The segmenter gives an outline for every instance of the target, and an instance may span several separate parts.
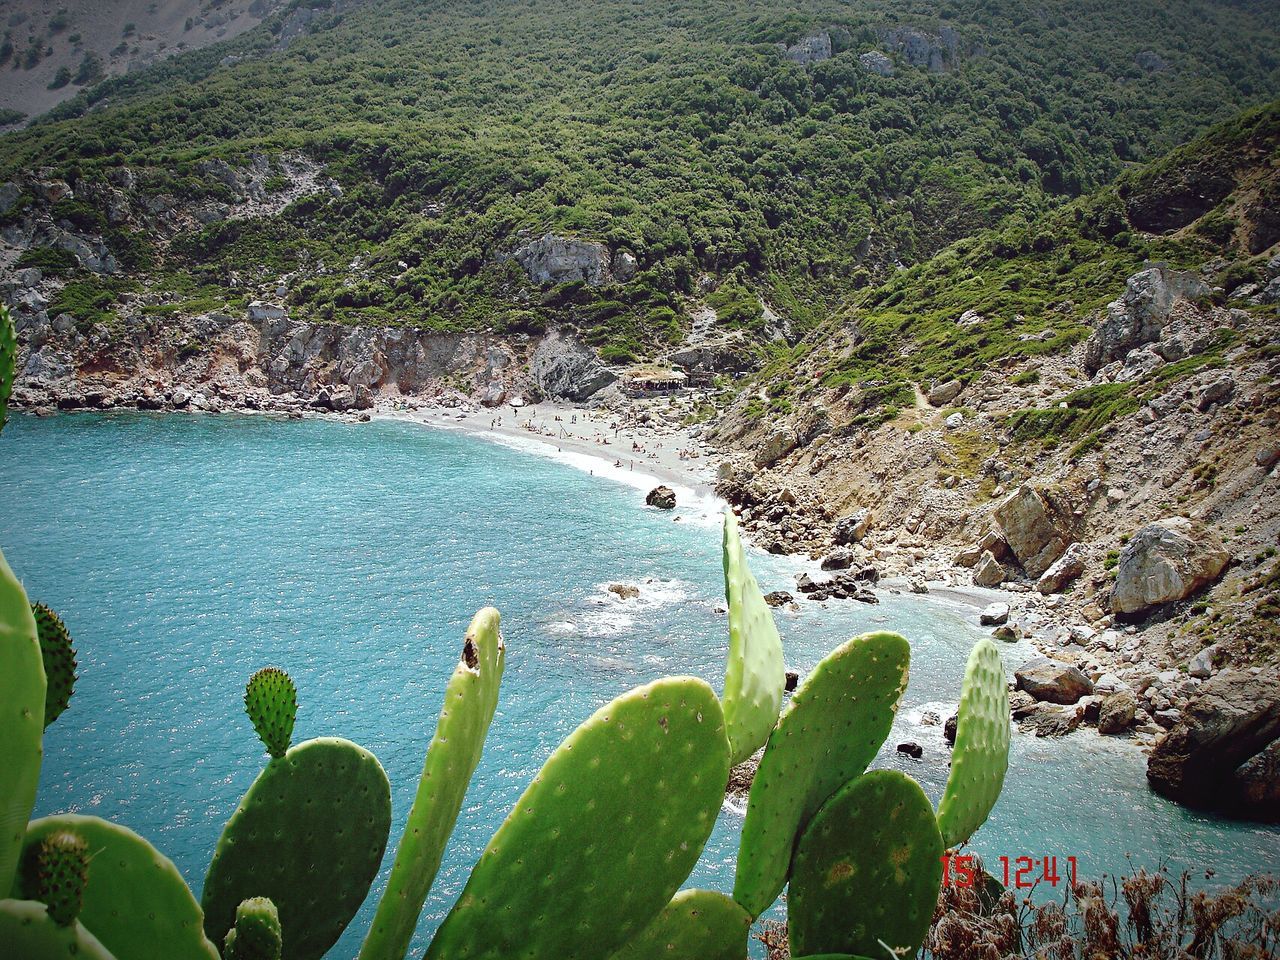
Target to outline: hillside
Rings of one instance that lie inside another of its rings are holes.
[[[107,314],[126,287],[175,313],[197,314],[215,305],[234,314],[256,299],[280,300],[295,319],[448,331],[538,332],[554,325],[577,328],[610,362],[663,353],[681,344],[699,317],[715,315],[715,334],[739,332],[734,363],[758,363],[772,344],[794,342],[863,288],[1011,215],[1029,220],[1280,88],[1274,25],[1263,4],[996,2],[971,11],[953,3],[805,2],[787,7],[727,0],[686,3],[435,3],[334,1],[290,4],[239,37],[91,86],[24,131],[5,136],[0,176],[16,184],[38,167],[75,191],[47,209],[23,187],[1,216],[11,226],[47,215],[91,244],[101,238],[121,270],[84,277],[86,298]],[[324,191],[293,183],[289,169],[323,165]],[[272,201],[247,209],[242,191],[258,165],[257,190]]]

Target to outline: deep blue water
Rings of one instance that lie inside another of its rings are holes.
[[[395,846],[465,627],[476,608],[491,603],[501,609],[508,654],[502,696],[486,750],[420,925],[415,951],[420,951],[464,884],[470,864],[553,746],[598,706],[634,685],[668,674],[698,674],[719,688],[725,645],[718,526],[709,514],[644,510],[636,490],[479,439],[393,422],[354,424],[231,416],[130,415],[13,417],[0,442],[0,546],[32,595],[60,611],[77,641],[82,673],[71,708],[48,732],[38,814],[71,810],[115,819],[145,834],[178,865],[197,893],[221,827],[265,760],[242,706],[243,683],[254,669],[271,663],[289,669],[301,692],[295,743],[315,735],[345,735],[378,754],[393,784]],[[1147,792],[1140,753],[1125,744],[1081,733],[1062,742],[1016,737],[1005,794],[973,845],[983,856],[1077,856],[1082,875],[1164,863],[1229,880],[1257,871],[1280,872],[1280,830],[1220,821],[1183,810]],[[918,724],[927,704],[946,717],[957,696],[967,650],[982,633],[964,608],[885,593],[881,605],[839,604],[778,615],[790,666],[805,671],[845,638],[871,628],[898,629],[913,642],[912,682],[889,746],[908,737],[925,745],[924,762],[881,756],[919,778],[935,801],[945,783],[947,755],[940,727]],[[730,891],[740,817],[725,810],[692,882]],[[374,892],[332,957],[354,957],[392,860],[390,850]],[[754,561],[763,589],[790,588],[797,562],[757,554]],[[620,603],[602,590],[611,580],[641,584],[641,600]],[[1030,651],[1016,644],[1002,648],[1010,669]]]

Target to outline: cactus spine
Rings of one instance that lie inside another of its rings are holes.
[[[223,960],[280,960],[282,949],[282,930],[277,911],[270,899],[258,897],[245,900],[237,907],[235,925],[227,934],[223,954]]]
[[[472,776],[480,760],[487,733],[497,705],[500,684],[505,664],[505,647],[499,631],[500,617],[496,609],[486,607],[476,614],[467,630],[460,659],[446,690],[436,733],[430,744],[417,791],[383,897],[360,952],[360,960],[401,960],[407,950],[423,905],[437,871]]]
[[[46,677],[32,609],[23,589],[0,552],[0,717],[3,721],[0,739],[0,769],[3,783],[0,787],[0,894],[13,886],[28,819],[35,801],[42,755],[46,692]]]
[[[38,603],[32,606],[46,679],[46,696],[44,722],[46,728],[63,713],[70,703],[77,677],[76,651],[72,648],[72,640],[61,618],[44,604]]]
[[[777,720],[785,685],[782,644],[770,610],[748,565],[732,510],[725,512],[723,527],[723,567],[729,626],[729,648],[723,697],[723,706],[733,765],[743,762],[766,742]]]

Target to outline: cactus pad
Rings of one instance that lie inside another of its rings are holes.
[[[476,614],[467,630],[460,659],[445,691],[440,717],[426,756],[418,788],[385,890],[359,956],[365,960],[401,960],[407,951],[423,905],[437,871],[475,769],[480,760],[487,733],[496,708],[505,662],[505,649],[499,630],[499,612],[487,607]]]
[[[7,419],[7,410],[16,374],[17,350],[16,329],[8,306],[0,305],[0,431],[2,431]]]
[[[166,960],[217,960],[217,949],[203,936],[201,909],[175,866],[143,838],[123,826],[92,816],[65,814],[37,819],[30,824],[25,841],[24,867],[21,892],[25,899],[41,899],[25,866],[49,837],[72,832],[87,844],[91,867],[78,920],[119,960],[141,960],[155,956],[157,945],[163,943]]]
[[[258,897],[244,900],[237,908],[235,926],[227,933],[222,960],[280,960],[282,949],[282,930],[277,911],[270,899]]]
[[[46,729],[69,705],[76,681],[77,661],[71,638],[61,618],[43,603],[32,604],[32,611],[36,626],[46,677],[46,695],[44,725]]]
[[[429,960],[602,960],[645,929],[669,901],[696,862],[716,820],[728,775],[728,747],[720,701],[702,679],[666,678],[632,690],[597,711],[553,752],[489,843],[427,953]]]
[[[244,699],[246,712],[249,716],[259,737],[273,758],[281,758],[288,749],[292,736],[297,710],[296,686],[287,673],[275,667],[266,667],[255,672],[248,682]]]
[[[247,792],[223,830],[207,875],[202,900],[205,933],[213,942],[222,942],[234,923],[236,907],[247,897],[268,896],[277,907],[284,934],[284,960],[318,960],[338,939],[366,897],[379,866],[387,842],[391,817],[390,791],[386,773],[373,755],[350,741],[336,738],[318,738],[290,748],[283,757],[271,760]]]
[[[751,788],[739,853],[734,899],[756,918],[767,909],[784,887],[796,839],[803,825],[839,787],[866,769],[887,736],[907,681],[910,655],[908,642],[895,633],[878,632],[861,635],[843,644],[824,658],[793,696],[765,750]]]
[[[964,842],[984,823],[999,798],[1008,764],[1011,722],[1005,673],[996,644],[984,637],[975,645],[968,660],[958,711],[956,735],[949,778],[938,808],[937,819],[946,846],[951,847]]]
[[[744,761],[766,742],[778,718],[785,682],[782,645],[772,614],[749,567],[732,510],[727,510],[724,516],[723,539],[723,566],[730,639],[723,698],[723,706],[732,766]]]
[[[747,954],[747,939],[751,923],[751,917],[731,899],[717,892],[701,890],[683,890],[678,893],[640,935],[614,954],[611,960],[742,960]]]
[[[83,838],[71,830],[60,829],[46,834],[37,842],[25,848],[22,872],[22,885],[27,898],[44,903],[51,919],[60,926],[67,926],[76,920],[82,909],[84,894],[88,879],[89,848]]]
[[[4,778],[0,792],[0,896],[13,886],[28,820],[35,800],[40,770],[45,713],[46,679],[32,609],[23,589],[0,552],[0,732],[0,777]]]
[[[16,960],[117,960],[82,924],[74,921],[66,926],[58,925],[49,915],[44,904],[25,900],[0,900],[0,957]]]
[[[876,770],[854,779],[823,805],[807,827],[797,845],[788,900],[790,949],[795,956],[826,952],[846,952],[871,956],[884,955],[881,941],[899,956],[913,956],[925,939],[940,892],[942,841],[930,802],[914,780],[895,770]]]

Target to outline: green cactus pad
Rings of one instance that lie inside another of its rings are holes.
[[[76,920],[81,912],[88,875],[89,850],[86,841],[74,831],[59,828],[42,836],[39,841],[24,847],[24,861],[21,871],[21,882],[26,898],[44,903],[51,918],[60,926],[67,926]]]
[[[973,648],[968,661],[959,705],[956,735],[949,778],[938,808],[937,818],[946,846],[951,847],[964,842],[985,822],[1000,795],[1008,764],[1011,723],[1005,672],[997,647],[990,639],[983,638]]]
[[[391,817],[390,789],[387,777],[375,756],[352,742],[336,738],[318,738],[290,748],[283,757],[271,760],[247,792],[223,830],[207,875],[202,898],[205,934],[215,943],[223,941],[234,922],[236,908],[245,898],[268,896],[277,907],[284,934],[284,960],[316,960],[333,946],[360,907],[377,872],[388,839]]]
[[[383,896],[360,952],[361,960],[400,960],[405,956],[423,905],[439,866],[472,776],[480,760],[487,733],[497,705],[500,684],[505,664],[505,649],[499,630],[499,612],[487,607],[476,614],[467,630],[460,659],[447,687],[435,734],[429,746],[417,791]]]
[[[913,956],[925,939],[941,887],[942,840],[930,802],[916,781],[895,770],[876,770],[851,781],[819,809],[797,844],[788,898],[789,940],[793,956],[827,952],[885,955],[882,942],[902,956]]]
[[[861,635],[843,644],[824,658],[793,696],[765,750],[751,788],[739,852],[733,898],[756,918],[768,908],[785,886],[796,837],[815,811],[842,785],[865,770],[886,738],[908,679],[910,653],[908,642],[896,633],[879,632]]]
[[[545,764],[484,850],[462,893],[427,952],[429,960],[602,960],[642,931],[665,906],[695,864],[715,822],[728,776],[728,747],[720,703],[707,683],[693,677],[667,678],[633,689],[599,710],[563,742]]]
[[[747,759],[766,742],[778,718],[785,682],[782,645],[772,614],[748,565],[733,513],[725,511],[723,530],[723,566],[730,639],[723,698],[723,707],[733,766]]]
[[[61,814],[32,821],[25,837],[25,863],[48,837],[70,831],[85,841],[90,855],[90,870],[79,919],[119,960],[141,960],[155,956],[157,944],[164,944],[166,960],[217,960],[218,952],[202,933],[203,915],[195,899],[173,863],[143,838],[126,827],[95,817],[70,814]],[[26,899],[39,899],[25,868],[19,892]]]
[[[743,960],[747,953],[747,940],[752,918],[731,899],[718,892],[699,890],[683,890],[676,894],[642,933],[613,955],[612,960]]]
[[[16,960],[116,960],[106,947],[78,921],[65,926],[58,925],[48,914],[44,904],[25,900],[0,900],[0,957]]]
[[[275,667],[266,667],[255,672],[247,683],[244,701],[246,710],[258,735],[273,758],[282,758],[290,746],[297,710],[296,686],[287,673]]]
[[[20,857],[28,820],[35,800],[40,771],[45,712],[46,680],[36,626],[28,598],[0,552],[0,732],[0,770],[4,785],[0,790],[0,894],[12,888]]]
[[[7,420],[8,403],[11,395],[16,373],[17,350],[16,329],[8,306],[0,305],[0,431],[2,431]]]
[[[270,899],[257,897],[244,900],[237,908],[235,926],[227,933],[222,960],[280,960],[282,951],[282,929],[276,908]]]
[[[69,705],[76,681],[77,661],[71,638],[61,618],[43,603],[32,605],[46,678],[46,695],[44,725],[46,729]]]

